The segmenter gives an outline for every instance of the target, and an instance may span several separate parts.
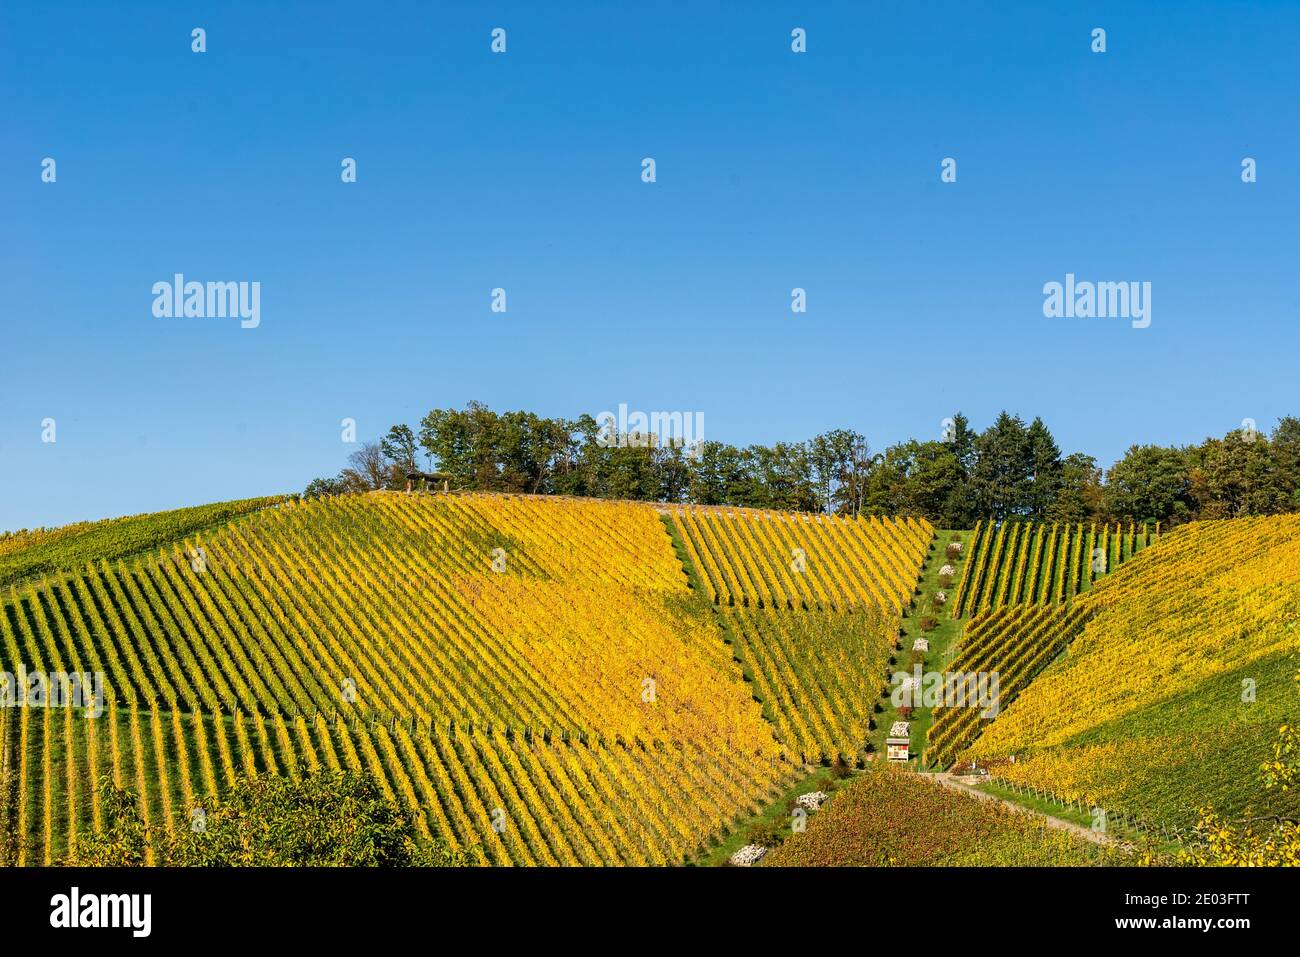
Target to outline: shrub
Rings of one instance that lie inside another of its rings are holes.
[[[748,843],[768,848],[774,848],[780,845],[784,838],[780,824],[774,821],[761,821],[753,824],[747,829],[746,838]]]
[[[962,546],[960,542],[952,542],[947,547],[945,551],[946,558],[950,560],[955,560],[961,558]]]
[[[104,832],[81,839],[67,863],[82,866],[142,866],[148,843],[159,844],[164,863],[171,866],[227,867],[248,866],[465,866],[481,862],[477,848],[458,853],[443,842],[421,843],[412,814],[384,796],[377,778],[362,772],[307,771],[299,780],[275,776],[239,778],[220,803],[203,818],[204,826],[196,831],[187,819],[173,831],[145,824],[134,791],[117,786],[107,775],[98,784],[107,823]]]
[[[920,624],[921,630],[924,632],[928,632],[932,631],[937,627],[938,623],[937,619],[930,616],[928,616],[921,619]]]
[[[940,575],[938,578],[938,585],[942,588],[950,588],[953,583],[953,577],[950,575]]]

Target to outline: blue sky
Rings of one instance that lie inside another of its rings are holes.
[[[0,528],[31,527],[296,489],[344,464],[339,420],[355,417],[362,440],[466,400],[560,416],[629,407],[703,412],[706,437],[741,443],[801,439],[833,426],[860,429],[877,449],[907,437],[937,438],[943,417],[960,408],[981,428],[1001,409],[1044,417],[1065,452],[1085,450],[1107,465],[1134,442],[1183,443],[1298,412],[1296,248],[1300,4],[1253,4],[675,4],[9,3],[0,8],[0,304]],[[261,326],[242,330],[235,319],[155,319],[151,286],[180,272],[190,279],[261,282]],[[1082,279],[1152,283],[1152,326],[1135,331],[1125,319],[1044,318],[1042,286],[1070,272]],[[807,289],[808,313],[791,314],[790,290]],[[491,288],[507,289],[508,313],[490,312]],[[358,183],[340,182],[342,157],[357,159]],[[507,54],[489,51],[492,28],[507,29]],[[1241,183],[1242,158],[1258,160],[1258,183]],[[940,183],[942,158],[957,159],[957,183]],[[790,52],[792,28],[806,28],[808,53]],[[1092,28],[1107,29],[1107,53],[1090,52]],[[192,28],[207,29],[207,53],[191,52]],[[42,158],[57,160],[57,182],[41,182]],[[657,183],[640,181],[645,156],[657,160]],[[57,443],[40,441],[45,417],[57,421]]]

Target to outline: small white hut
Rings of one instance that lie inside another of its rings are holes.
[[[892,722],[889,734],[886,740],[886,753],[888,761],[898,761],[905,762],[909,760],[910,754],[910,722],[902,720]]]

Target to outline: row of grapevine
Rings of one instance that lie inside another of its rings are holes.
[[[4,730],[17,762],[13,821],[20,863],[49,863],[74,850],[76,838],[102,825],[90,783],[106,773],[141,794],[145,820],[161,827],[184,827],[189,808],[215,799],[236,773],[293,774],[322,763],[371,769],[394,798],[418,810],[421,832],[481,846],[495,863],[660,863],[678,860],[786,780],[792,769],[712,621],[692,612],[686,576],[654,508],[634,504],[492,496],[411,497],[391,494],[294,503],[267,510],[144,561],[100,563],[15,589],[0,605],[0,669],[103,673],[106,718],[87,720],[69,708],[20,708]],[[491,826],[496,807],[511,824],[504,833]]]
[[[1103,580],[1073,605],[1088,618],[1061,665],[1040,676],[961,757],[989,763],[996,777],[1056,794],[1060,799],[1110,808],[1162,825],[1194,825],[1199,808],[1212,805],[1226,815],[1261,814],[1300,815],[1300,796],[1260,788],[1260,766],[1271,757],[1278,726],[1294,722],[1298,708],[1294,681],[1300,649],[1300,516],[1280,516],[1191,523],[1163,536],[1160,543]]]
[[[806,764],[839,758],[854,761],[868,738],[874,709],[885,686],[889,657],[898,642],[900,618],[869,607],[845,612],[791,611],[772,609],[723,609],[723,615],[736,644],[736,653],[752,671],[756,692],[767,706],[779,738]]]
[[[908,602],[917,582],[918,570],[934,533],[927,521],[800,515],[745,509],[730,509],[680,506],[672,514],[685,542],[689,557],[702,576],[716,605],[792,609],[844,609],[869,605],[897,614]]]
[[[146,821],[187,827],[195,810],[213,808],[237,771],[255,774],[298,774],[302,768],[349,768],[374,772],[386,793],[411,809],[422,832],[439,834],[453,846],[478,846],[489,864],[667,864],[686,859],[708,836],[726,828],[737,815],[751,812],[785,780],[789,769],[776,764],[716,765],[700,754],[672,749],[646,756],[618,746],[512,741],[484,734],[375,722],[235,715],[108,711],[101,719],[88,719],[75,709],[22,709],[26,732],[7,713],[0,729],[7,762],[18,756],[21,766],[6,778],[4,864],[52,864],[70,857],[78,837],[96,830],[95,808],[89,798],[100,775],[110,776],[139,792]]]
[[[947,674],[957,676],[952,691],[965,695],[965,700],[945,700],[933,710],[933,720],[927,732],[926,762],[935,766],[946,766],[976,739],[1080,631],[1085,618],[1082,609],[1032,606],[1008,606],[971,620],[954,659],[946,667]],[[957,683],[974,680],[974,685]],[[971,690],[984,692],[974,696]]]
[[[1129,528],[1065,523],[1014,522],[978,523],[971,542],[965,570],[950,605],[953,617],[970,617],[1008,605],[1067,603],[1089,589],[1091,584],[1159,539],[1159,529],[1140,528],[1130,523]]]
[[[73,524],[55,529],[0,533],[0,586],[53,571],[77,567],[100,558],[114,559],[139,554],[242,516],[286,501],[284,495],[211,504],[157,513]]]

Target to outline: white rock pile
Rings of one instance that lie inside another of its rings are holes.
[[[729,863],[734,866],[751,866],[755,864],[765,856],[768,850],[765,846],[755,844],[749,844],[734,852],[729,858]]]
[[[825,792],[820,790],[800,795],[796,800],[796,804],[810,811],[817,811],[826,800],[828,796]]]

